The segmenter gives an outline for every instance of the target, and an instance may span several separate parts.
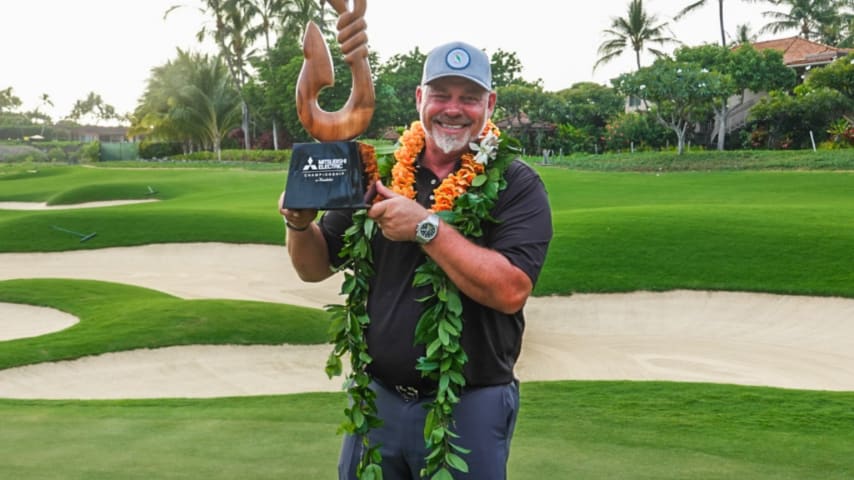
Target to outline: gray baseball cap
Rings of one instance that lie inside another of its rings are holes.
[[[423,85],[441,77],[456,76],[463,77],[476,83],[488,91],[492,91],[492,78],[490,60],[482,50],[463,42],[452,42],[437,47],[430,51],[425,61],[421,83]]]

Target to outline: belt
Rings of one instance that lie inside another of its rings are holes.
[[[414,386],[404,385],[390,385],[374,378],[374,382],[381,387],[386,390],[397,394],[403,401],[408,403],[435,396],[436,392],[435,390],[431,391],[424,391]]]

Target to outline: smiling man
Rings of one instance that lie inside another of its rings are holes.
[[[540,273],[552,234],[551,215],[545,188],[536,172],[501,145],[499,130],[490,120],[496,104],[489,60],[485,52],[460,41],[437,47],[428,54],[415,98],[419,117],[401,137],[390,178],[376,182],[378,197],[366,214],[381,230],[371,241],[374,274],[370,277],[367,310],[371,322],[366,330],[367,352],[372,359],[367,368],[382,425],[369,431],[369,444],[381,446],[383,479],[416,479],[441,467],[453,472],[454,478],[504,479],[519,402],[519,392],[513,369],[520,352],[525,322],[522,310]],[[304,281],[322,281],[345,262],[340,256],[346,231],[353,223],[352,211],[326,211],[318,223],[314,221],[317,211],[280,209],[289,230],[287,246],[292,263]],[[339,464],[339,478],[354,479],[364,446],[363,439],[352,435],[345,437]],[[445,409],[452,412],[445,431],[433,425]],[[424,332],[442,322],[441,333],[431,341],[424,341]],[[455,354],[453,349],[426,348],[438,341],[445,346],[459,344],[464,354]],[[442,446],[445,432],[451,432],[455,447]],[[445,448],[445,462],[434,460],[436,448]],[[456,390],[448,386],[442,375],[459,382]],[[435,287],[449,281],[450,289]]]

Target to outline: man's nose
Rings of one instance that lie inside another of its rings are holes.
[[[463,104],[461,100],[457,99],[450,99],[445,105],[444,110],[446,114],[453,115],[460,115],[463,111]]]

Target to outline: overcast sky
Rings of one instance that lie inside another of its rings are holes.
[[[212,52],[210,42],[199,44],[194,36],[207,21],[196,8],[204,2],[187,0],[164,20],[165,11],[180,0],[0,0],[0,90],[11,86],[27,111],[39,107],[41,93],[49,94],[55,105],[51,112],[55,120],[69,113],[75,101],[94,91],[121,113],[132,112],[143,91],[151,69],[175,57],[175,48]],[[445,41],[464,40],[486,50],[489,55],[499,49],[516,53],[524,66],[523,77],[531,81],[541,79],[547,91],[556,91],[586,80],[608,85],[610,78],[635,69],[632,51],[592,72],[598,48],[613,17],[626,17],[629,0],[600,0],[577,2],[558,0],[493,1],[477,0],[368,0],[366,16],[370,48],[378,53],[382,62],[394,55],[410,52],[417,46],[424,52]],[[714,0],[677,23],[671,17],[693,0],[645,0],[646,11],[657,16],[660,23],[669,22],[673,35],[689,45],[719,42],[718,2]],[[724,2],[726,31],[734,33],[737,25],[747,23],[754,33],[767,22],[760,13],[772,9],[769,5],[737,0]],[[643,66],[652,62],[650,58],[642,58]],[[794,36],[792,31],[775,37]]]

